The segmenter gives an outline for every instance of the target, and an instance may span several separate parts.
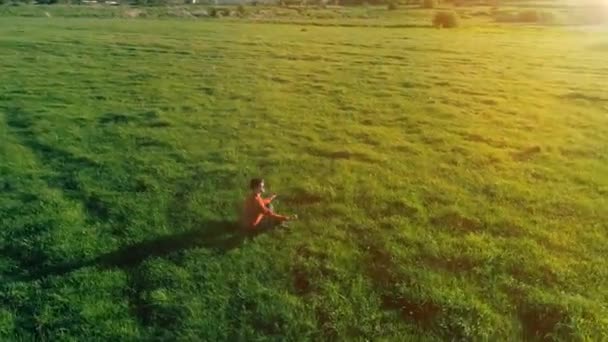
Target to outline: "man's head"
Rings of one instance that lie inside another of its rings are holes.
[[[262,193],[265,191],[265,187],[264,180],[261,178],[252,178],[250,182],[250,188],[253,192],[258,193]]]

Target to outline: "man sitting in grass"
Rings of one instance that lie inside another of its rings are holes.
[[[291,216],[285,216],[274,213],[271,203],[276,198],[276,194],[274,194],[269,198],[262,198],[262,195],[265,191],[265,187],[264,180],[260,178],[255,178],[250,181],[250,188],[252,192],[246,197],[241,218],[241,225],[247,229],[260,229],[271,228],[275,226],[280,225],[286,221],[296,219],[297,215]]]

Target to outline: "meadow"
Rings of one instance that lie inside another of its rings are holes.
[[[608,86],[608,26],[512,25],[472,17],[454,30],[427,28],[434,11],[414,10],[403,21],[385,10],[387,17],[289,20],[217,20],[27,17],[17,15],[69,9],[20,6],[2,8],[0,22],[0,339],[7,341],[125,341],[148,340],[209,341],[323,340],[342,341],[529,340],[608,341]],[[277,212],[300,215],[289,227],[247,236],[233,226],[250,177],[263,176],[271,192],[278,192]]]

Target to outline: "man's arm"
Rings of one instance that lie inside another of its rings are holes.
[[[283,221],[288,219],[288,217],[286,216],[276,214],[266,206],[266,201],[269,199],[264,199],[260,198],[259,197],[258,204],[263,214],[270,217]]]
[[[276,197],[276,194],[272,194],[270,198],[264,199],[263,200],[265,205],[267,205],[271,203]]]

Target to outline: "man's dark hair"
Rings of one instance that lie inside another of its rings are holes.
[[[250,180],[250,189],[252,190],[256,189],[260,186],[263,181],[263,179],[261,178],[254,178]]]

